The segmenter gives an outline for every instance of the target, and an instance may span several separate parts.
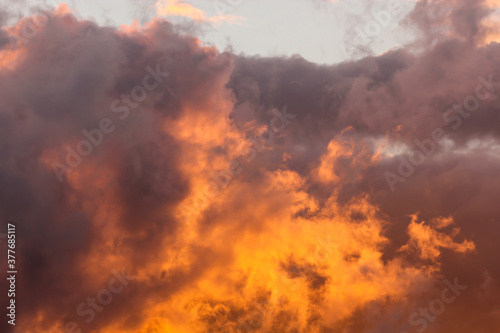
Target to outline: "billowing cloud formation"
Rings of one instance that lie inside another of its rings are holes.
[[[1,32],[0,103],[0,217],[17,225],[19,272],[17,285],[18,317],[15,328],[2,321],[2,331],[25,332],[417,332],[499,332],[500,322],[498,246],[500,209],[495,200],[500,185],[498,112],[500,48],[497,43],[484,44],[489,9],[478,1],[419,2],[406,20],[423,35],[421,42],[379,56],[331,66],[318,66],[299,58],[247,58],[202,47],[196,38],[179,35],[171,24],[160,19],[143,28],[126,27],[115,29],[76,19],[64,9],[29,18]],[[445,4],[450,11],[445,34],[438,14]],[[25,40],[18,34],[30,23],[37,27],[36,34]]]

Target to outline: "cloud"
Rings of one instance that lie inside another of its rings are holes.
[[[422,259],[436,260],[440,255],[440,248],[451,249],[459,253],[465,253],[475,249],[474,243],[466,240],[461,243],[454,242],[453,238],[459,235],[460,231],[460,228],[453,228],[450,235],[437,231],[447,227],[453,225],[453,221],[451,217],[445,218],[437,218],[432,221],[432,226],[428,226],[423,223],[417,223],[418,216],[414,215],[410,224],[408,227],[408,231],[410,239],[408,244],[401,249],[403,251],[417,250]]]
[[[18,225],[19,292],[16,296],[23,309],[15,328],[1,322],[3,332],[55,332],[74,324],[83,331],[116,332],[174,331],[179,332],[242,331],[355,332],[411,332],[410,315],[440,296],[443,280],[456,278],[469,288],[429,326],[427,332],[494,332],[498,327],[498,217],[500,213],[496,200],[500,181],[498,165],[498,76],[480,90],[490,94],[454,131],[442,116],[477,90],[480,75],[488,81],[500,63],[497,43],[482,44],[488,12],[479,2],[454,1],[444,33],[440,19],[441,3],[420,2],[406,19],[422,40],[382,55],[328,66],[310,63],[299,57],[269,58],[239,56],[200,45],[199,39],[177,33],[174,25],[160,18],[143,27],[104,28],[66,12],[47,12],[47,21],[27,43],[22,40],[22,24],[38,21],[32,16],[1,32],[8,41],[0,45],[0,168],[0,218]],[[387,185],[383,172],[400,168],[401,160],[415,157],[410,146],[429,137],[438,126],[445,133],[432,152],[393,193]],[[134,277],[89,324],[78,312],[78,305],[109,287],[114,272],[124,268]],[[90,139],[84,133],[97,133],[103,119],[109,119],[116,128],[60,182],[51,163],[66,163],[73,155],[68,149]],[[169,2],[165,12],[205,21],[211,19],[187,3]],[[285,126],[281,131],[272,130],[277,109]],[[159,84],[144,95],[140,88],[155,84]]]
[[[201,10],[188,3],[186,3],[182,0],[159,0],[156,4],[157,14],[163,16],[176,16],[189,18],[195,21],[200,22],[206,22],[210,23],[217,24],[224,22],[231,24],[240,24],[244,19],[240,17],[233,15],[225,15],[207,16],[204,11]]]

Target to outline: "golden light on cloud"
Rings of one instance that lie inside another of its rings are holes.
[[[207,22],[217,24],[224,22],[230,24],[241,24],[244,18],[233,15],[225,15],[207,16],[205,12],[182,0],[157,0],[159,1],[155,4],[158,15],[165,16],[173,16],[184,17],[189,18],[195,21],[202,22]]]
[[[170,15],[175,16],[182,16],[190,18],[197,21],[203,21],[207,18],[205,13],[201,10],[188,3],[186,3],[182,0],[161,0],[156,3],[157,12],[159,15],[168,16]]]
[[[435,218],[430,225],[427,225],[423,222],[418,224],[418,216],[416,215],[411,216],[412,220],[408,227],[408,231],[410,238],[409,244],[405,245],[400,251],[407,251],[411,249],[418,251],[422,259],[437,261],[441,253],[441,249],[450,249],[459,253],[463,253],[474,250],[476,245],[471,241],[465,240],[461,243],[454,242],[454,238],[460,234],[460,228],[454,227],[453,228],[449,235],[439,230],[453,226],[453,220],[451,217],[443,218]]]

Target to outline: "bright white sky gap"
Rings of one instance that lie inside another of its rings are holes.
[[[365,47],[365,55],[383,53],[409,40],[407,36],[400,36],[401,29],[397,29],[401,17],[412,8],[412,1],[404,0],[395,0],[403,6],[400,16],[391,15],[384,27],[386,17],[382,17],[380,22],[373,14],[360,11],[367,6],[365,0],[339,0],[332,2],[325,0],[176,0],[202,10],[208,18],[219,15],[221,9],[224,14],[241,18],[241,22],[237,24],[224,22],[213,24],[205,24],[194,34],[207,45],[214,45],[222,51],[231,46],[233,51],[238,54],[267,56],[286,56],[299,55],[309,61],[324,64],[331,64],[360,57],[350,43],[360,47]],[[133,24],[134,17],[141,25],[155,17],[163,17],[171,21],[192,27],[193,22],[190,18],[158,15],[155,4],[157,0],[136,1],[132,0],[44,0],[45,4],[53,7],[59,3],[64,2],[81,18],[93,20],[102,25],[120,26]],[[0,0],[2,5],[27,15],[29,6],[17,0]],[[381,0],[372,3],[372,12],[387,11],[394,0]],[[371,32],[372,36],[366,36],[354,40],[354,36],[359,36],[359,32]],[[40,5],[40,1],[27,0],[28,4]],[[13,23],[14,17],[8,23]],[[360,6],[363,1],[366,5]]]

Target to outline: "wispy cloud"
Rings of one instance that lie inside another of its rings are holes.
[[[230,24],[240,24],[245,19],[239,16],[231,15],[221,15],[209,16],[202,10],[193,6],[192,4],[187,3],[182,0],[159,0],[156,4],[157,14],[164,16],[171,16],[186,17],[198,22],[206,22],[215,24],[219,24],[224,22]]]

